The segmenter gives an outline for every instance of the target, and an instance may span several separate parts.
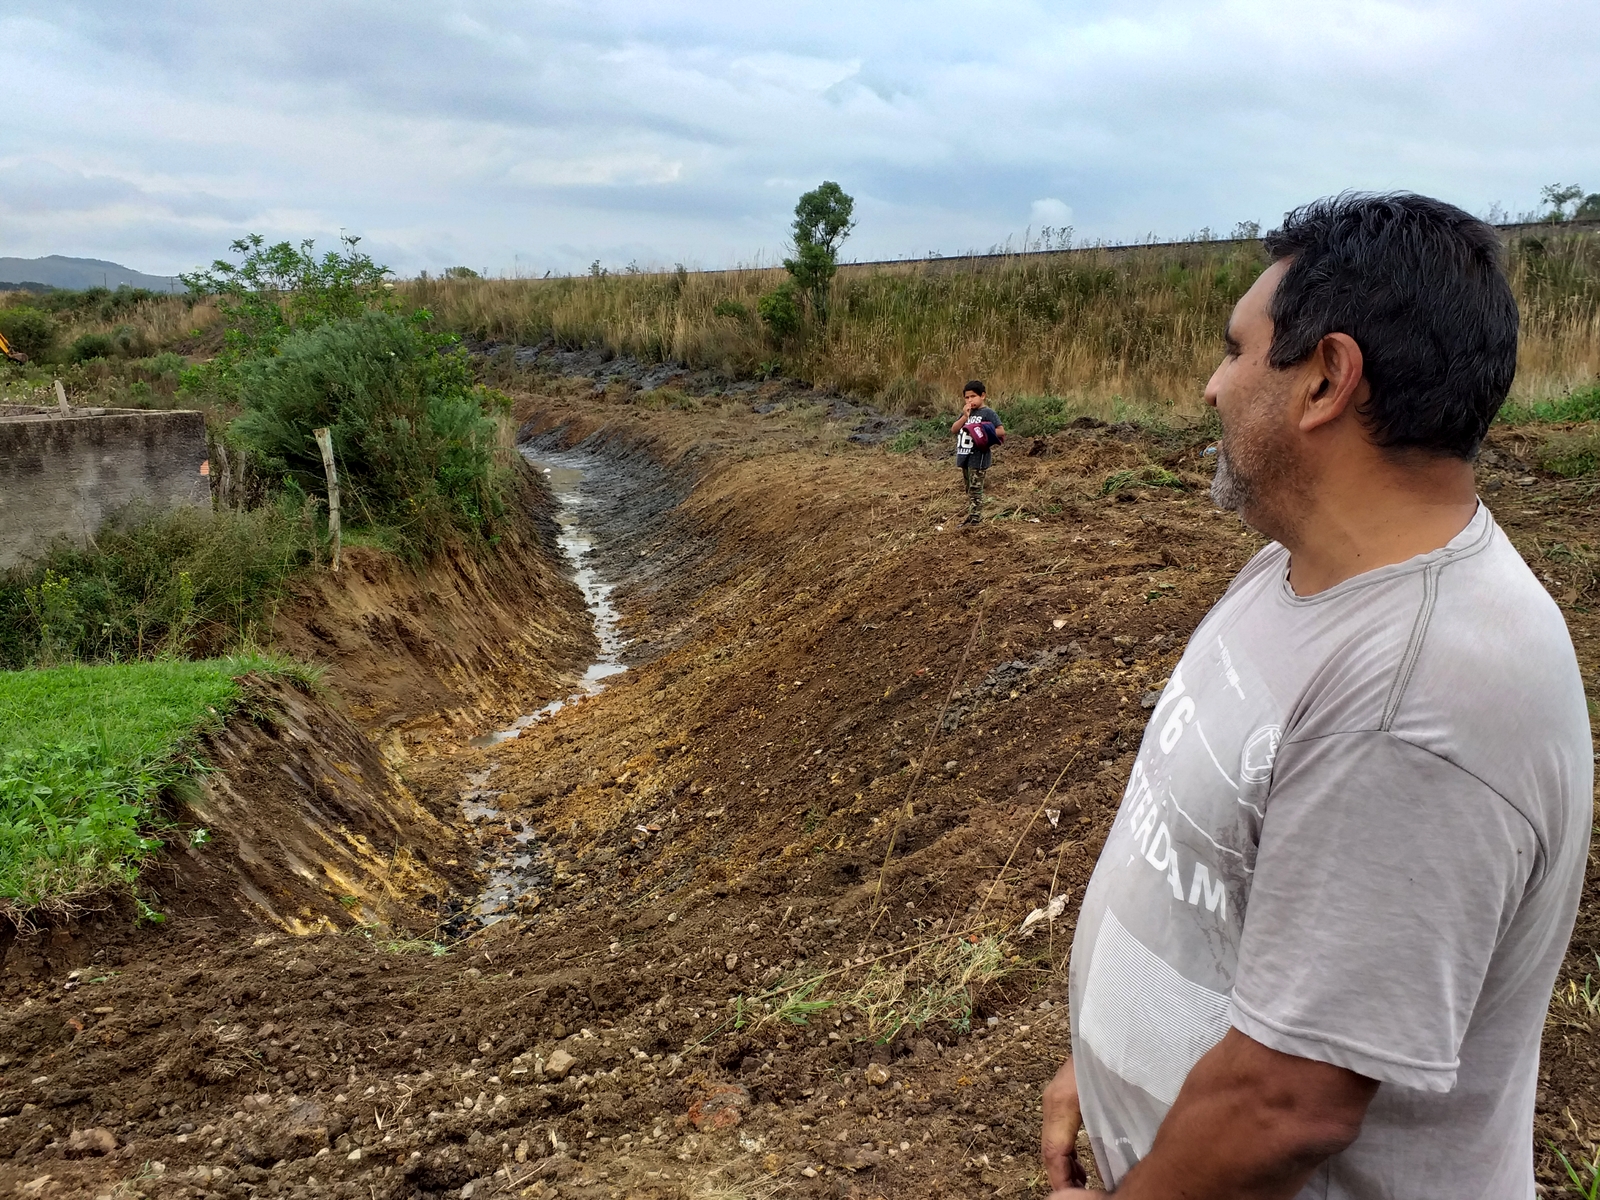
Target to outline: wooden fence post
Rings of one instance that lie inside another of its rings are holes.
[[[339,488],[330,431],[324,427],[312,430],[324,463],[327,484],[329,511],[329,528],[333,546],[331,570],[335,572],[339,570],[341,555],[341,542]]]
[[[231,482],[229,457],[224,444],[219,438],[216,443],[217,452],[221,465],[221,472],[215,479],[218,503],[219,507],[226,509],[230,507],[230,488]]]

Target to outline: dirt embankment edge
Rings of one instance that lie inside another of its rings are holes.
[[[372,924],[406,932],[433,928],[449,893],[471,888],[475,848],[464,839],[452,792],[430,809],[406,781],[419,760],[450,751],[468,736],[561,693],[593,652],[590,619],[555,541],[554,501],[520,457],[513,474],[512,509],[492,553],[456,548],[420,569],[368,548],[352,547],[341,571],[305,575],[273,623],[276,648],[325,668],[325,687],[311,694],[282,679],[245,678],[245,698],[223,728],[203,739],[196,756],[207,765],[190,796],[168,798],[176,827],[136,888],[143,910],[165,919],[162,928],[136,928],[132,897],[108,898],[109,912],[92,909],[16,939],[0,955],[0,986],[104,960],[115,961],[196,921],[216,933],[264,929],[300,934]]]

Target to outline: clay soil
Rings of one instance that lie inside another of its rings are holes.
[[[406,784],[440,821],[490,855],[532,830],[532,866],[509,919],[456,936],[389,925],[304,937],[180,920],[132,938],[41,937],[7,960],[0,1034],[0,1184],[37,1196],[672,1197],[1043,1195],[1036,1153],[1040,1090],[1068,1050],[1064,968],[1077,902],[1114,813],[1154,692],[1169,674],[1191,630],[1259,541],[1205,500],[1201,435],[1155,438],[1128,428],[1088,427],[1006,447],[991,478],[990,523],[959,529],[962,499],[948,459],[849,444],[850,426],[803,402],[755,416],[752,400],[671,412],[551,390],[519,401],[532,446],[588,451],[618,479],[646,478],[651,502],[607,504],[595,518],[633,639],[631,670],[512,742],[476,750],[459,720],[404,746]],[[1592,487],[1530,472],[1525,443],[1498,434],[1481,469],[1485,497],[1568,615],[1587,680],[1600,665],[1600,591],[1589,563],[1600,529]],[[1536,1145],[1542,1181],[1558,1187],[1551,1142],[1571,1152],[1600,1138],[1600,1033],[1581,1000],[1556,1004],[1547,1028]],[[1600,868],[1595,866],[1563,979],[1583,980],[1600,948]],[[463,791],[499,810],[464,832],[455,807]],[[1064,894],[1064,912],[1019,933],[1027,914]],[[1144,486],[1159,465],[1185,486]]]

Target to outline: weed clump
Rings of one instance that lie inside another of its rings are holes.
[[[889,1042],[905,1029],[918,1030],[936,1026],[957,1034],[968,1033],[984,989],[1012,971],[1005,942],[995,935],[947,934],[874,959],[863,972],[848,967],[776,983],[770,990],[736,1001],[735,1025],[788,1024],[807,1026],[813,1018],[835,1010],[841,1021],[861,1019],[863,1036],[879,1042]]]
[[[50,314],[31,306],[20,305],[0,309],[0,333],[15,350],[35,359],[46,357],[54,345],[58,332],[56,321]]]
[[[229,439],[257,454],[263,470],[277,475],[291,495],[310,497],[321,493],[325,470],[311,431],[327,426],[352,514],[368,526],[393,532],[395,543],[414,558],[434,553],[454,535],[486,539],[505,510],[504,482],[495,461],[500,432],[493,416],[509,407],[501,395],[475,385],[464,354],[447,352],[454,339],[426,332],[416,320],[379,310],[285,336],[276,354],[246,359],[237,368],[247,411],[229,426]]]
[[[290,573],[311,560],[314,530],[289,507],[281,503],[250,511],[206,511],[188,508],[161,513],[134,507],[110,518],[87,549],[60,542],[39,561],[0,576],[0,669],[11,670],[73,662],[108,662],[162,656],[214,655],[256,640]]]

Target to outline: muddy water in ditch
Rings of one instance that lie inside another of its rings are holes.
[[[541,473],[557,502],[558,544],[573,567],[573,576],[591,613],[599,652],[567,695],[515,720],[507,727],[471,740],[472,746],[491,747],[519,737],[522,732],[568,706],[602,690],[609,678],[628,669],[619,661],[627,642],[619,630],[619,614],[610,598],[615,586],[601,577],[593,562],[597,543],[592,523],[585,519],[586,509],[595,502],[585,489],[586,476],[596,468],[593,460],[584,455],[523,452],[526,459]],[[505,816],[494,803],[501,793],[492,787],[492,777],[500,764],[491,761],[484,769],[467,775],[461,797],[463,812],[481,833],[487,851],[479,865],[489,878],[477,901],[459,914],[451,923],[468,928],[492,924],[519,911],[530,911],[538,904],[538,889],[549,882],[550,867],[543,862],[531,828]]]

